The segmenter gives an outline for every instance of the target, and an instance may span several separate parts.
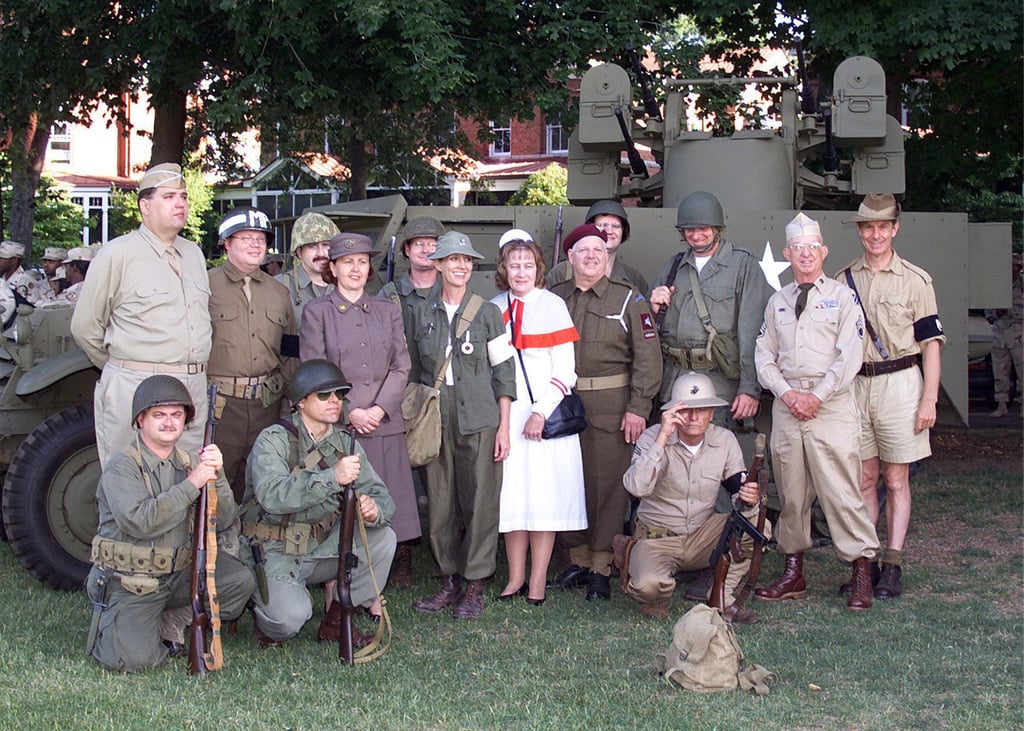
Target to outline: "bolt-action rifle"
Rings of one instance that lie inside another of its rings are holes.
[[[208,481],[200,490],[195,509],[191,571],[190,602],[192,613],[188,667],[189,674],[198,675],[221,668],[223,661],[221,645],[219,600],[215,580],[215,570],[217,558],[217,503],[216,478]],[[209,409],[204,434],[204,448],[213,443],[217,420],[215,413],[217,386],[211,383],[208,388]]]
[[[358,502],[353,482],[344,486],[341,501],[342,506],[339,540],[337,583],[341,613],[341,627],[339,645],[339,657],[342,663],[348,665],[354,665],[353,628],[353,617],[356,609],[351,596],[352,573],[358,564],[358,558],[353,551],[354,532],[357,516]],[[353,431],[346,431],[349,438],[349,454],[355,454],[355,437]]]
[[[561,254],[563,231],[563,207],[560,203],[557,208],[555,232],[553,244],[552,261],[552,268],[558,264]]]

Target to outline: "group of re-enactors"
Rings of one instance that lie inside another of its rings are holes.
[[[828,249],[817,222],[800,213],[787,226],[784,253],[795,279],[773,295],[755,256],[725,239],[724,211],[713,194],[694,192],[678,205],[681,252],[664,266],[652,285],[617,255],[630,234],[628,214],[618,201],[599,201],[561,243],[567,262],[547,272],[541,249],[527,230],[511,229],[499,241],[495,297],[485,301],[469,286],[475,263],[485,258],[466,235],[425,217],[409,219],[398,241],[409,270],[372,296],[378,252],[363,234],[340,231],[324,214],[308,212],[295,221],[291,239],[293,267],[275,278],[262,269],[274,233],[266,214],[251,208],[229,210],[218,228],[226,262],[208,272],[199,246],[180,237],[189,206],[179,165],[161,163],[147,171],[139,184],[140,229],[105,244],[91,261],[72,316],[72,335],[102,373],[95,392],[96,435],[103,469],[97,490],[99,518],[86,590],[94,608],[87,653],[104,667],[132,673],[185,653],[194,508],[203,485],[216,486],[216,578],[220,621],[230,624],[251,608],[258,645],[273,648],[293,639],[316,612],[309,584],[326,587],[317,640],[339,642],[343,615],[337,585],[341,495],[353,485],[366,539],[356,538],[350,593],[361,612],[352,636],[356,647],[370,644],[382,614],[382,586],[411,587],[413,547],[420,543],[422,502],[426,508],[426,537],[441,580],[437,592],[414,602],[416,611],[479,619],[488,599],[542,606],[548,590],[584,587],[587,602],[609,599],[613,569],[645,617],[666,617],[679,580],[698,575],[687,597],[708,599],[707,565],[730,509],[756,514],[759,492],[734,432],[748,431],[773,395],[771,451],[781,510],[773,535],[785,557],[784,573],[754,594],[766,601],[803,598],[802,553],[811,546],[810,509],[816,499],[826,515],[836,553],[853,567],[847,607],[858,611],[902,592],[902,550],[910,517],[909,464],[930,455],[928,429],[934,425],[942,334],[930,277],[894,252],[900,208],[892,195],[868,194],[853,218],[865,252],[833,279],[823,275]],[[400,401],[408,382],[440,386],[440,455],[423,468],[410,468]],[[584,401],[588,425],[580,434],[544,439],[545,423],[570,392]],[[749,553],[727,571],[723,615],[731,622],[758,622],[737,593],[750,565]],[[887,487],[885,550],[876,538],[879,478]],[[504,538],[508,580],[486,587],[496,570],[499,534]],[[549,582],[549,564],[557,544],[568,554],[568,565]],[[631,536],[627,557],[616,552],[620,533]],[[203,446],[206,420],[217,423],[214,440]],[[207,404],[207,384],[217,385],[216,402]]]

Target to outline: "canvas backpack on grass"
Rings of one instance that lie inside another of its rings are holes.
[[[732,625],[724,620],[719,611],[704,604],[697,604],[676,622],[672,643],[665,654],[658,654],[656,658],[659,671],[667,683],[693,691],[709,693],[740,688],[753,691],[758,695],[766,695],[777,677],[765,668],[753,664],[741,670],[743,655],[738,645]]]

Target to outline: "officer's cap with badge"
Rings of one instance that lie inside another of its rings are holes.
[[[453,255],[464,255],[474,259],[485,259],[484,255],[474,249],[469,237],[465,234],[457,231],[449,231],[438,238],[435,251],[427,257],[432,260],[441,260]]]
[[[342,232],[330,239],[328,256],[332,262],[347,255],[360,254],[368,254],[371,258],[382,254],[383,252],[374,250],[372,241],[368,236],[358,233]]]

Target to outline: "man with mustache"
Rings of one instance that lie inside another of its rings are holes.
[[[301,323],[302,311],[305,304],[317,297],[328,295],[334,290],[334,286],[325,282],[323,276],[329,262],[328,253],[329,241],[341,231],[326,215],[314,212],[305,212],[294,223],[291,235],[291,248],[294,260],[290,269],[275,278],[285,284],[290,294],[295,312],[295,323]]]

